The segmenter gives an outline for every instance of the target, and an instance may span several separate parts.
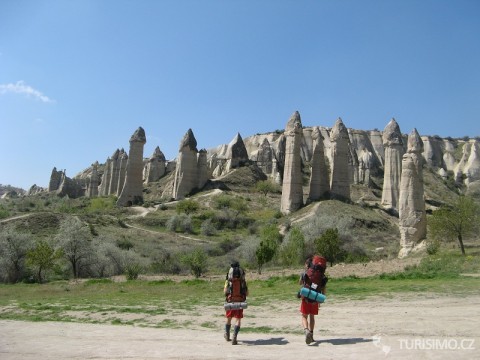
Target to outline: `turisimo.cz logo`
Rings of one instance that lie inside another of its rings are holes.
[[[441,339],[437,338],[419,338],[415,339],[399,339],[400,350],[475,350],[475,339],[465,339],[445,338]]]

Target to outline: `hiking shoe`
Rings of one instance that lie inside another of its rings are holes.
[[[313,333],[308,330],[305,330],[305,332],[306,336],[305,341],[307,345],[313,342]]]
[[[232,340],[232,345],[237,345],[238,343],[237,342],[237,338],[234,336]]]
[[[231,341],[230,336],[230,334],[226,332],[225,331],[224,336],[225,340],[227,341]]]

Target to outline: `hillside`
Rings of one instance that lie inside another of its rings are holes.
[[[211,272],[222,271],[234,257],[251,269],[256,269],[255,250],[260,242],[262,229],[273,224],[286,235],[283,242],[287,242],[289,230],[296,226],[304,233],[305,253],[314,251],[314,241],[328,228],[338,228],[345,261],[364,261],[396,258],[399,247],[398,219],[379,207],[381,191],[361,185],[352,186],[352,203],[331,200],[310,203],[288,217],[279,213],[280,192],[270,192],[265,195],[255,190],[255,184],[266,177],[254,166],[246,166],[234,170],[225,176],[209,181],[204,191],[192,195],[187,199],[199,207],[190,213],[176,211],[180,202],[162,198],[162,194],[170,179],[147,185],[145,189],[145,206],[138,208],[116,208],[114,197],[68,199],[45,193],[13,199],[2,199],[3,218],[0,222],[0,231],[4,232],[10,229],[27,234],[31,241],[38,239],[52,240],[58,232],[62,221],[76,216],[87,224],[94,250],[102,254],[101,258],[90,259],[92,263],[104,261],[106,267],[101,271],[94,266],[85,268],[83,275],[93,276],[122,273],[131,263],[140,264],[144,273],[189,273],[189,264],[184,261],[185,255],[196,249],[201,249],[208,257],[206,268]],[[427,204],[430,209],[455,198],[455,194],[436,173],[425,171],[425,180]],[[279,257],[267,265],[267,269],[283,266]],[[57,276],[68,273],[68,263],[64,267]],[[123,263],[114,266],[108,262],[112,260]]]

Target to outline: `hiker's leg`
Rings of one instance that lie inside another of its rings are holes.
[[[231,317],[227,317],[227,320],[225,326],[224,337],[226,341],[230,341],[230,335],[231,323],[232,319]]]
[[[302,325],[304,329],[309,329],[308,320],[308,315],[306,314],[302,314]]]
[[[241,325],[241,321],[243,314],[243,310],[238,310],[238,312],[236,318],[232,340],[232,345],[237,345],[237,337],[240,330]]]
[[[313,333],[315,325],[315,316],[314,314],[310,314],[309,317],[310,318],[309,325],[309,330]]]

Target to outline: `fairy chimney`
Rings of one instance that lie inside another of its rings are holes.
[[[404,149],[403,138],[398,124],[395,119],[392,118],[385,128],[382,137],[385,150],[384,178],[381,205],[386,208],[398,209],[398,204],[400,180],[402,167],[402,157],[404,153]]]
[[[175,173],[174,183],[172,197],[175,199],[182,199],[198,186],[198,177],[197,156],[198,152],[197,147],[197,142],[191,129],[189,129],[183,138],[180,144]]]
[[[422,141],[416,129],[413,129],[408,138],[407,152],[403,156],[399,199],[398,203],[399,209],[399,228],[401,237],[400,241],[401,249],[399,255],[400,258],[408,255],[419,242],[426,237],[427,226],[424,196],[423,169],[423,159],[422,154],[424,146]]]
[[[327,194],[329,190],[328,175],[324,151],[323,138],[318,127],[315,127],[312,133],[313,145],[313,150],[311,164],[311,171],[310,184],[309,199],[314,201],[323,198]]]
[[[154,151],[152,155],[148,161],[145,168],[145,174],[144,178],[146,183],[156,182],[165,174],[166,170],[166,160],[164,155],[161,151],[159,147],[157,146]]]
[[[349,137],[348,132],[341,118],[338,118],[334,126],[331,131],[330,137],[331,143],[331,152],[332,160],[331,167],[330,190],[332,198],[336,198],[348,200],[350,199],[350,180],[351,178],[349,170],[350,165],[349,160]]]
[[[125,181],[120,195],[117,201],[117,206],[129,206],[143,203],[143,151],[146,141],[145,130],[140,126],[131,137],[130,140],[130,147],[126,170]]]
[[[286,139],[285,148],[285,162],[283,174],[283,179],[281,203],[281,213],[288,214],[299,209],[303,204],[303,182],[301,168],[301,162],[300,149],[302,138],[302,125],[300,115],[298,111],[296,111],[287,123],[284,134]]]

